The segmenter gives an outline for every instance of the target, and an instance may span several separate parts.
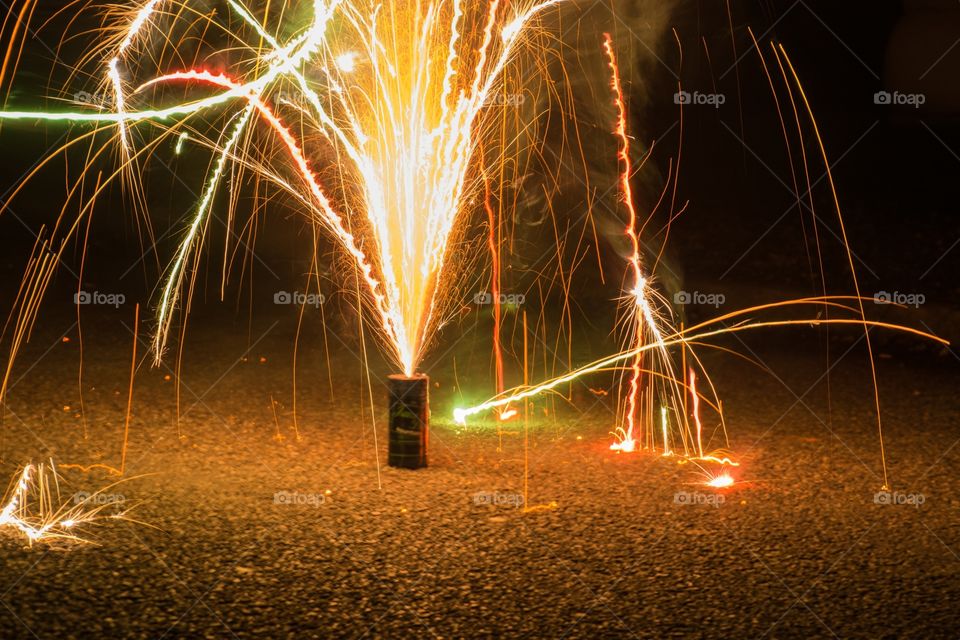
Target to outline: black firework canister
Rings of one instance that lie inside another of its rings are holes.
[[[388,464],[393,467],[412,469],[427,467],[427,456],[429,417],[429,377],[424,374],[415,374],[414,376],[394,375],[389,376],[389,427]]]

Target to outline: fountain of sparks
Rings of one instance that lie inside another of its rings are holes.
[[[217,158],[167,274],[157,308],[157,328],[153,345],[158,361],[167,345],[174,310],[179,302],[218,190],[232,163],[245,164],[248,129],[261,120],[287,149],[287,167],[263,174],[305,204],[314,220],[327,230],[354,262],[367,292],[366,300],[390,354],[406,376],[413,375],[434,330],[443,321],[443,278],[451,237],[473,187],[469,170],[484,130],[485,116],[496,102],[490,99],[525,37],[542,14],[562,1],[472,4],[457,0],[415,3],[397,2],[378,4],[340,0],[313,0],[311,18],[284,41],[270,32],[240,0],[225,0],[232,14],[247,30],[240,34],[220,25],[240,43],[251,33],[266,45],[250,52],[255,64],[233,65],[230,74],[203,69],[154,70],[142,78],[149,56],[137,57],[144,44],[163,31],[163,22],[178,13],[168,4],[189,8],[192,3],[151,0],[132,13],[122,41],[104,66],[115,107],[108,112],[1,112],[0,118],[115,124],[124,157],[136,155],[134,127],[149,120],[183,142],[185,130],[214,111],[226,112],[220,132],[211,133]],[[339,161],[333,189],[325,186],[300,134],[305,123],[325,140]],[[162,86],[177,83],[208,86],[213,94],[187,102],[158,107],[150,101]],[[283,99],[283,87],[293,85],[301,98],[297,105]],[[299,127],[290,126],[278,112],[288,108],[300,119]],[[252,69],[248,75],[233,72],[234,68]]]
[[[48,544],[80,543],[87,542],[78,532],[83,526],[109,518],[125,518],[126,512],[107,514],[105,510],[115,504],[112,500],[99,500],[102,490],[91,494],[84,493],[76,494],[72,501],[62,501],[57,470],[52,463],[27,464],[17,473],[3,501],[0,511],[0,531],[10,530],[24,537],[30,546],[37,543]]]

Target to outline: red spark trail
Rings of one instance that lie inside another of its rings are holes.
[[[632,166],[630,158],[630,143],[627,131],[627,115],[619,69],[614,51],[612,38],[609,33],[604,33],[604,49],[608,59],[608,65],[611,71],[611,86],[614,93],[618,115],[615,132],[620,142],[618,157],[621,166],[620,183],[620,190],[629,214],[629,219],[625,232],[631,243],[630,268],[633,280],[630,293],[637,298],[637,303],[632,311],[634,318],[635,341],[633,347],[639,350],[643,344],[643,318],[640,308],[640,301],[644,294],[645,279],[642,274],[639,241],[636,229],[637,218],[630,181]],[[627,401],[627,430],[622,442],[623,450],[632,450],[634,440],[635,418],[642,374],[642,350],[638,352],[632,363],[632,372]]]

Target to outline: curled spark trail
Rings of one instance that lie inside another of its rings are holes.
[[[164,0],[150,0],[129,16],[122,41],[105,66],[115,108],[110,112],[0,112],[0,118],[115,124],[125,158],[134,156],[137,140],[133,128],[149,120],[173,133],[216,109],[230,111],[225,128],[213,131],[215,161],[161,287],[153,347],[158,361],[166,348],[174,310],[179,304],[219,188],[234,164],[250,169],[249,132],[259,114],[289,151],[295,173],[306,187],[306,193],[296,193],[355,263],[366,291],[365,303],[372,311],[389,353],[408,376],[414,372],[435,330],[445,320],[444,275],[449,269],[449,243],[475,186],[469,172],[489,115],[495,115],[490,97],[538,17],[564,0],[470,3],[459,0],[438,0],[411,5],[398,0],[376,5],[350,0],[313,0],[310,21],[297,27],[285,43],[277,34],[290,31],[285,24],[270,25],[239,0],[225,0],[232,14],[266,46],[244,49],[256,58],[249,78],[235,72],[236,80],[204,70],[149,70],[149,56],[135,55],[180,14],[166,10]],[[201,82],[218,88],[215,94],[167,106],[155,106],[148,101],[152,89],[176,80]],[[331,170],[338,178],[325,189],[317,172],[307,164],[306,144],[310,133],[319,134],[340,161]],[[277,105],[291,104],[279,94],[286,82],[297,86],[303,102],[297,105],[300,127],[287,127],[274,112]],[[219,21],[224,32],[245,44],[244,34],[232,31],[229,22]],[[288,190],[296,188],[278,176],[286,167],[266,177]],[[136,80],[140,83],[128,92],[123,86]],[[194,2],[181,0],[177,4],[189,9]]]

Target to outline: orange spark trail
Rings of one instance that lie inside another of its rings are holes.
[[[629,138],[627,132],[627,115],[619,69],[613,47],[612,38],[609,33],[604,33],[604,49],[608,59],[608,65],[611,71],[611,84],[614,94],[618,115],[615,133],[621,142],[618,157],[621,165],[620,190],[629,214],[629,221],[625,231],[631,243],[631,253],[629,262],[632,280],[631,294],[636,297],[637,302],[630,312],[634,314],[633,329],[635,333],[634,348],[639,349],[631,365],[632,373],[627,401],[627,427],[625,437],[614,447],[627,451],[634,450],[635,415],[637,410],[637,399],[641,383],[643,352],[639,350],[643,345],[643,317],[641,310],[644,293],[645,279],[642,274],[638,235],[636,229],[637,218],[630,181],[632,169]]]
[[[504,374],[501,341],[501,322],[502,312],[500,296],[500,266],[498,240],[498,222],[491,201],[491,189],[485,167],[482,172],[485,193],[484,204],[488,219],[489,229],[488,244],[492,260],[491,291],[491,299],[493,306],[494,327],[493,332],[493,342],[495,362],[495,385],[497,396],[504,391]],[[511,411],[509,407],[497,413],[502,420]],[[482,163],[483,152],[481,149],[480,154]]]
[[[699,410],[699,399],[696,386],[696,376],[692,367],[689,371],[689,387],[693,405],[693,416],[695,420],[696,428],[698,455],[701,459],[703,458],[702,435],[702,427]]]

